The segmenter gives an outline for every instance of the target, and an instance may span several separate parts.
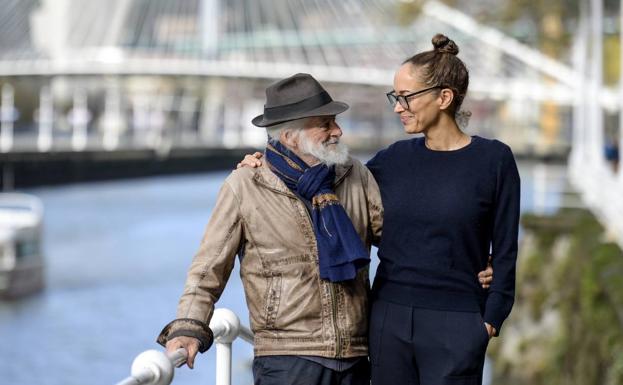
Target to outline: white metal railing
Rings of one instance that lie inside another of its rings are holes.
[[[536,163],[531,167],[532,191],[532,206],[535,213],[540,215],[549,214],[561,208],[582,208],[586,207],[583,203],[578,191],[573,188],[570,183],[567,165],[556,165],[544,163]]]
[[[238,337],[253,345],[253,335],[250,329],[240,324],[239,318],[230,309],[220,308],[215,310],[209,326],[213,333],[216,349],[216,385],[231,385],[232,342]],[[170,385],[174,376],[174,369],[186,362],[187,354],[186,350],[182,348],[172,353],[168,353],[157,350],[147,350],[138,355],[134,360],[131,367],[131,375],[115,385]]]
[[[616,174],[611,170],[607,169],[606,164],[599,166],[585,162],[574,161],[570,165],[569,176],[575,187],[582,193],[582,197],[586,205],[605,227],[607,240],[616,242],[623,247],[623,198],[622,200],[623,185]]]

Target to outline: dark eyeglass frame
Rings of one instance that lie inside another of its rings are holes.
[[[395,109],[396,103],[400,103],[403,108],[407,110],[409,109],[408,98],[427,92],[433,89],[440,88],[444,88],[443,86],[438,85],[419,90],[412,93],[404,95],[397,95],[395,91],[389,91],[386,95],[391,107]]]

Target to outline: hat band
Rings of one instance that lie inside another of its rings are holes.
[[[265,107],[264,112],[264,118],[270,120],[274,120],[286,118],[290,115],[296,113],[303,113],[323,106],[332,102],[333,101],[330,95],[325,90],[320,93],[295,103],[280,106],[270,107]]]

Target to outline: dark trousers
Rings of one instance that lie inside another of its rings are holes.
[[[367,359],[362,360],[349,369],[344,371],[336,371],[325,367],[318,363],[295,356],[263,356],[254,358],[253,367],[254,385],[370,385],[370,380],[369,363]]]
[[[376,299],[372,303],[369,341],[372,385],[481,385],[485,354],[489,339],[487,331],[480,313],[431,310],[400,305]]]

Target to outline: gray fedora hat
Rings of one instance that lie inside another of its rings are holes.
[[[299,73],[277,82],[269,86],[266,90],[266,103],[264,106],[264,114],[255,117],[251,122],[256,126],[261,127],[265,127],[289,121],[308,117],[319,116],[327,116],[336,115],[350,108],[345,102],[334,101],[318,81],[308,74],[303,73]]]

